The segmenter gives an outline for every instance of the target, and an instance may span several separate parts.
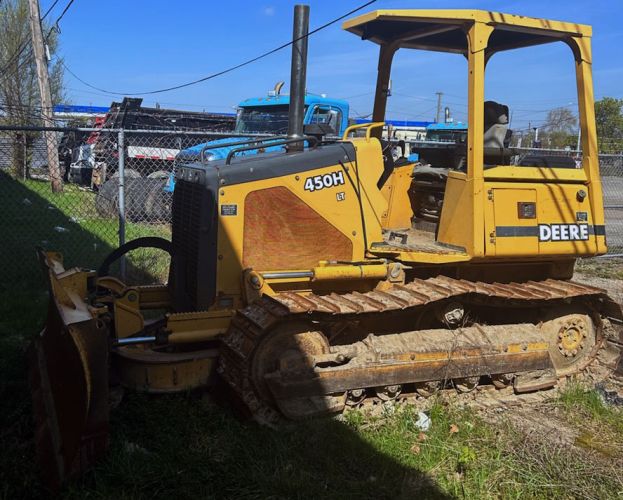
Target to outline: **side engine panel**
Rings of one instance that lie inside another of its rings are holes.
[[[244,269],[252,268],[259,271],[309,270],[323,260],[356,261],[364,258],[368,243],[381,239],[381,220],[388,202],[375,185],[384,170],[377,140],[356,140],[343,142],[291,154],[266,154],[234,160],[228,165],[221,161],[205,165],[198,163],[181,166],[175,176],[182,185],[181,194],[175,191],[173,235],[174,247],[174,276],[182,276],[173,287],[185,289],[173,294],[186,297],[194,309],[207,309],[211,307],[231,307],[239,302],[241,291],[241,274]],[[203,193],[199,202],[197,189],[184,187],[184,183],[199,184]]]

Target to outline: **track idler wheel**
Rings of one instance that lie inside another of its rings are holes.
[[[250,373],[252,383],[259,400],[263,402],[266,406],[275,408],[288,419],[296,420],[334,412],[342,411],[347,400],[346,393],[331,395],[287,398],[281,399],[274,397],[267,382],[270,377],[279,374],[286,377],[298,377],[314,370],[309,361],[310,357],[329,353],[329,343],[322,332],[313,330],[313,326],[305,323],[296,323],[278,328],[266,336],[257,347],[253,355]]]

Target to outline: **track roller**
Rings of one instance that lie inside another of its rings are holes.
[[[452,380],[452,384],[455,389],[460,393],[467,393],[475,390],[479,383],[480,377],[476,376],[471,377],[465,377]]]
[[[415,390],[418,395],[426,398],[430,397],[439,391],[442,387],[441,381],[430,381],[426,382],[415,383]]]
[[[354,389],[347,392],[346,405],[353,407],[357,406],[361,403],[366,399],[366,389]]]
[[[402,385],[390,385],[388,386],[376,387],[375,390],[376,396],[380,399],[384,401],[389,401],[394,400],[401,394],[402,390]]]
[[[492,375],[491,378],[493,385],[498,389],[502,389],[512,384],[514,379],[514,374],[508,373],[509,374],[504,374]]]

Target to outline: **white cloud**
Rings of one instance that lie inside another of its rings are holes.
[[[265,6],[263,10],[264,15],[273,17],[275,13],[275,7],[273,6]]]

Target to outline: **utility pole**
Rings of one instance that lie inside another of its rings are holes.
[[[439,123],[439,121],[441,113],[441,102],[443,93],[441,92],[436,92],[437,98],[437,104],[436,123]]]
[[[577,141],[576,150],[579,154],[580,151],[581,145],[581,126],[579,126],[578,130]]]
[[[534,140],[537,145],[539,141],[538,136],[539,138],[539,127],[535,127],[535,138]]]
[[[54,123],[52,119],[53,112],[46,53],[41,26],[39,0],[29,0],[31,33],[32,39],[33,51],[36,63],[37,75],[41,98],[41,112],[44,126],[49,127],[53,127]],[[47,149],[48,166],[51,186],[53,192],[58,193],[63,191],[63,186],[58,157],[58,148],[56,132],[52,131],[44,131],[44,135]]]

